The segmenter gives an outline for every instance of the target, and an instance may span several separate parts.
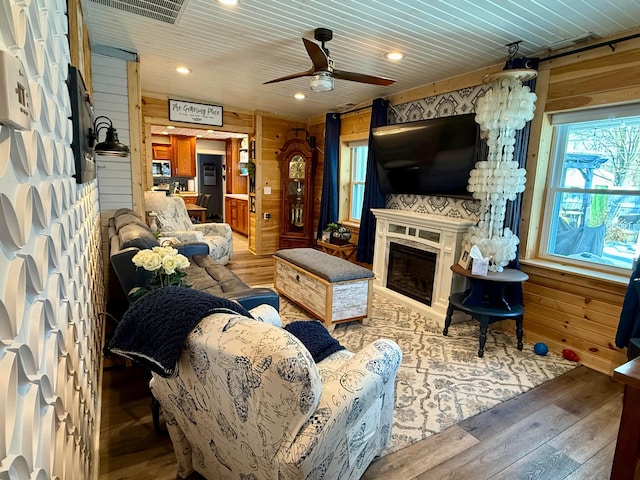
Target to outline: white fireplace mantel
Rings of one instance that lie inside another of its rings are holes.
[[[374,291],[403,305],[418,311],[438,321],[443,327],[450,294],[464,290],[464,279],[455,277],[450,267],[457,262],[461,251],[463,236],[475,222],[469,220],[393,209],[371,209],[376,218],[376,234],[373,264],[374,280]],[[390,242],[395,242],[437,254],[431,306],[412,299],[386,287],[389,252]]]

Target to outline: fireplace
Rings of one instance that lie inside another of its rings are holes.
[[[387,288],[425,304],[431,307],[437,254],[394,242],[390,242],[389,253],[389,259],[386,284]]]
[[[391,209],[371,209],[376,218],[376,234],[373,266],[374,278],[374,291],[437,321],[443,326],[450,294],[465,290],[465,279],[453,274],[450,268],[459,258],[463,236],[475,222],[463,219]]]

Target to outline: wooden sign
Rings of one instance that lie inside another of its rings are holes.
[[[169,108],[168,117],[170,121],[182,122],[216,126],[223,126],[223,107],[221,106],[169,99]]]

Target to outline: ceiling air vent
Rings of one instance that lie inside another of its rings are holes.
[[[189,0],[90,0],[94,3],[124,11],[166,23],[173,24],[177,23],[188,1]]]

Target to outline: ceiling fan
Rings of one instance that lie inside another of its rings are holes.
[[[285,76],[265,82],[264,84],[274,83],[306,76],[311,76],[310,86],[313,91],[323,92],[333,90],[334,78],[369,84],[388,86],[396,81],[394,80],[370,75],[334,69],[334,63],[329,54],[329,50],[325,47],[325,43],[331,40],[333,36],[333,32],[329,29],[323,28],[316,28],[314,31],[314,39],[321,42],[321,46],[309,40],[302,38],[302,40],[313,65],[309,70]]]

